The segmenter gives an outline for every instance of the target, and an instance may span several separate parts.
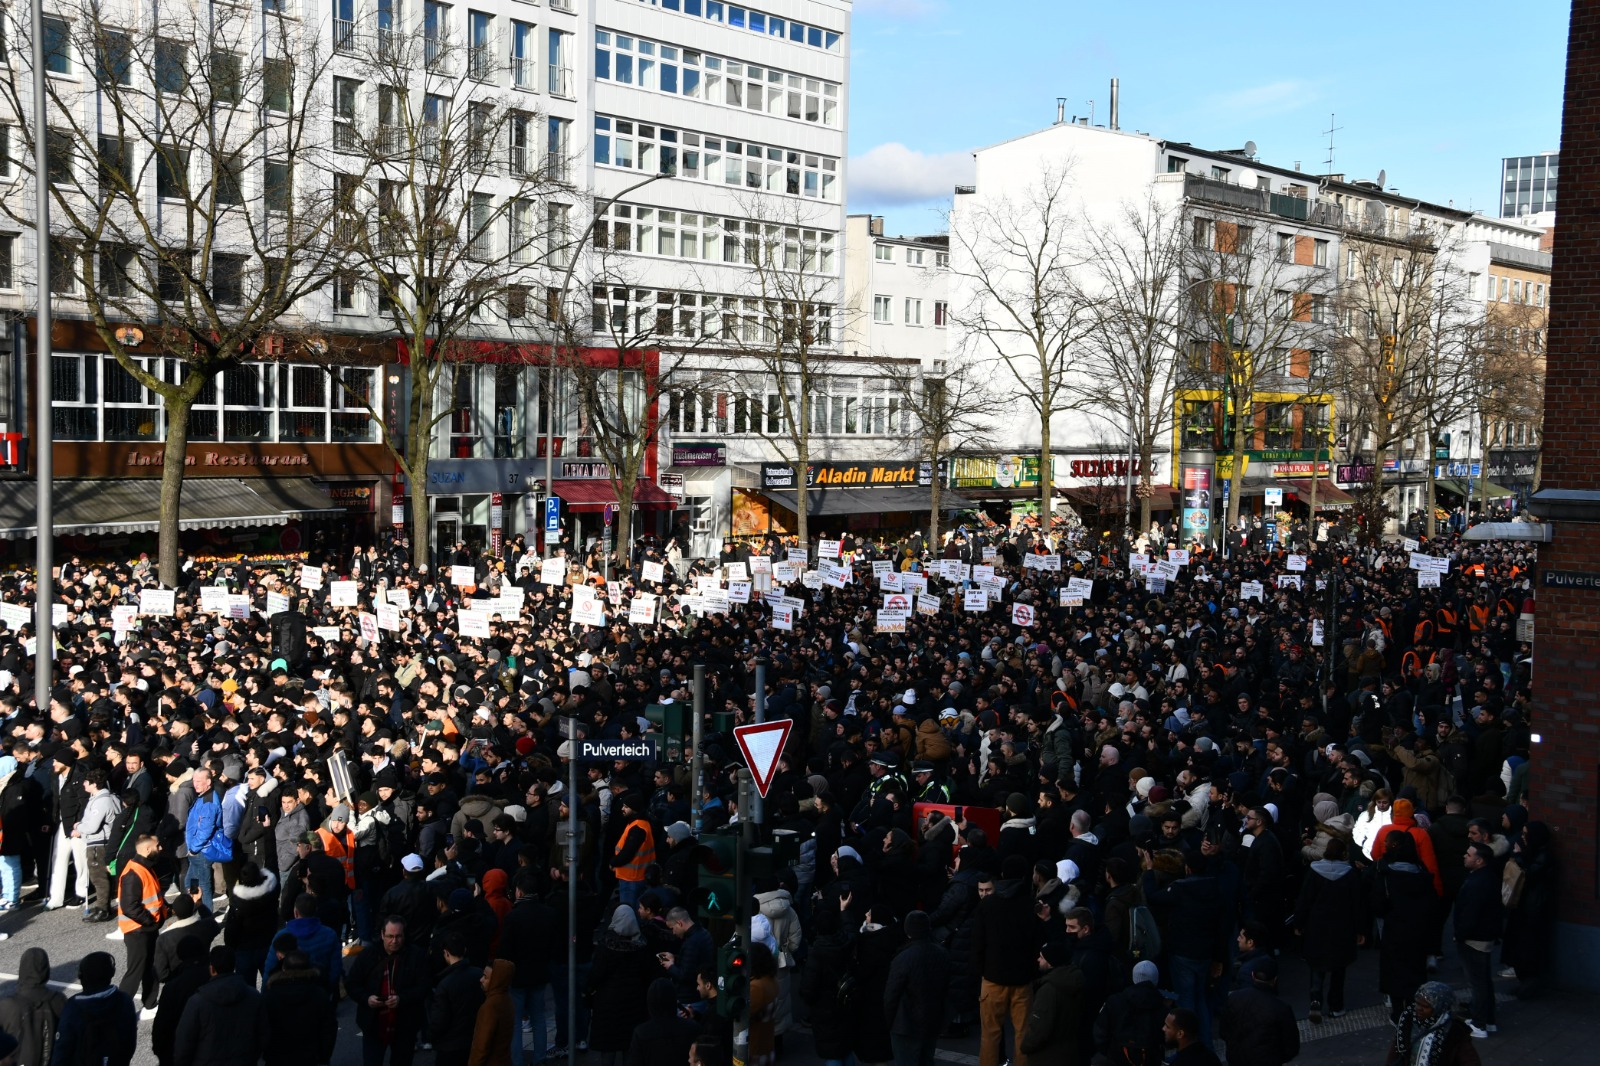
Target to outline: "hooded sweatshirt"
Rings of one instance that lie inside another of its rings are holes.
[[[1443,883],[1430,834],[1416,822],[1412,801],[1397,798],[1392,805],[1390,823],[1380,828],[1374,838],[1372,852],[1374,856],[1382,857],[1385,853],[1387,835],[1394,832],[1404,832],[1411,836],[1416,844],[1418,855],[1423,865],[1432,875],[1436,894],[1443,895]]]
[[[0,1000],[0,1029],[16,1038],[19,1043],[16,1061],[24,1066],[49,1063],[55,1042],[56,1026],[65,1005],[65,995],[48,987],[50,963],[46,951],[39,947],[30,947],[24,951],[17,965],[17,979],[14,993]]]
[[[468,1066],[510,1066],[511,1060],[510,1046],[513,1034],[514,1012],[509,990],[515,967],[512,961],[496,959],[491,964],[491,972],[485,991],[485,999],[478,1011]]]
[[[133,1000],[113,985],[102,989],[82,992],[66,1001],[61,1016],[52,1060],[68,1063],[102,1060],[104,1066],[129,1066],[135,1049],[137,1033],[137,1017]]]

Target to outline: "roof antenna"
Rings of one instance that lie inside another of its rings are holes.
[[[1328,138],[1328,155],[1325,161],[1325,173],[1332,174],[1334,171],[1335,149],[1334,134],[1344,128],[1335,125],[1335,115],[1330,112],[1330,128],[1323,132]]]

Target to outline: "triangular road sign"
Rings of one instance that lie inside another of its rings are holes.
[[[793,723],[789,718],[770,722],[735,727],[734,734],[745,758],[758,792],[762,798],[766,797],[775,774],[780,757],[791,731]]]

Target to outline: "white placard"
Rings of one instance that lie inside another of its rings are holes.
[[[800,579],[802,569],[801,564],[785,561],[774,565],[772,571],[773,580],[779,584],[786,585],[791,584]]]
[[[710,591],[721,587],[721,578],[713,573],[712,575],[697,575],[694,579],[695,591],[702,595]]]
[[[401,612],[409,612],[412,607],[410,589],[391,589],[386,592],[385,596],[389,603],[393,605]]]
[[[250,598],[246,595],[240,594],[230,594],[227,598],[227,606],[226,615],[231,619],[246,620],[250,618],[251,610]]]
[[[310,590],[323,588],[323,575],[321,569],[304,563],[301,567],[299,584],[303,588]]]
[[[941,598],[933,594],[923,593],[916,596],[915,600],[917,613],[925,615],[937,615],[941,608]]]
[[[737,580],[748,580],[749,572],[747,565],[741,561],[732,561],[724,565],[726,579],[730,581]]]
[[[1162,560],[1155,563],[1152,572],[1157,576],[1169,581],[1177,580],[1181,569],[1179,565],[1168,560]]]
[[[152,589],[140,589],[139,606],[140,614],[158,616],[175,616],[175,594],[174,590]]]
[[[843,567],[824,562],[819,564],[818,571],[823,584],[830,587],[843,588],[849,583],[850,571]]]
[[[1034,611],[1031,605],[1018,603],[1013,605],[1011,619],[1013,624],[1026,627],[1034,625]]]
[[[805,587],[815,590],[823,587],[823,579],[821,574],[816,570],[807,570],[801,577],[801,582]]]
[[[926,593],[928,587],[928,579],[925,574],[906,572],[900,574],[901,591],[918,594]]]
[[[503,584],[500,592],[499,598],[520,608],[526,598],[526,590],[516,584]]]
[[[391,632],[398,632],[402,631],[401,613],[398,607],[391,603],[383,603],[377,605],[375,609],[379,629]]]
[[[996,548],[992,547],[984,547],[981,551],[981,558],[984,563],[988,563],[995,559],[998,553]]]
[[[774,604],[772,608],[771,624],[775,629],[792,631],[796,612],[786,604]]]
[[[875,627],[876,631],[882,633],[905,633],[907,625],[907,613],[903,611],[889,611],[881,610],[877,612]]]
[[[375,644],[380,639],[379,628],[376,615],[368,612],[358,612],[358,619],[359,627],[362,639]]]
[[[912,607],[912,597],[908,594],[900,593],[884,594],[882,601],[882,610],[893,611],[908,613]]]
[[[339,627],[333,626],[312,627],[311,632],[326,643],[337,643],[340,638],[340,631]]]
[[[1240,591],[1240,600],[1254,598],[1259,602],[1264,602],[1264,589],[1262,583],[1257,581],[1241,582]]]
[[[457,625],[459,636],[466,638],[488,638],[491,634],[491,618],[487,613],[476,610],[464,610],[457,613]]]
[[[636,625],[654,625],[656,618],[656,613],[659,597],[648,593],[636,593],[629,605],[627,621]]]
[[[1326,590],[1327,586],[1327,580],[1322,578],[1315,579],[1315,589],[1320,592]]]
[[[642,562],[641,573],[642,579],[647,582],[665,583],[665,566],[663,562],[647,561]]]
[[[134,628],[138,608],[133,605],[114,605],[111,610],[112,625],[114,632],[121,633],[127,632]]]
[[[1441,576],[1439,572],[1434,570],[1418,571],[1418,587],[1440,587],[1440,580]]]
[[[1083,597],[1071,594],[1068,589],[1062,588],[1059,592],[1061,606],[1070,608],[1083,606]]]
[[[1043,562],[1044,557],[1030,552],[1023,556],[1022,564],[1024,570],[1035,569],[1046,569]]]
[[[729,611],[730,603],[727,590],[716,588],[701,594],[702,608],[708,613],[715,613],[724,614]]]
[[[1410,552],[1415,552],[1419,547],[1419,541],[1408,537],[1403,537],[1401,542],[1405,551]]]
[[[819,540],[818,555],[819,559],[837,559],[841,557],[841,540],[836,539],[832,540]]]
[[[541,561],[539,581],[543,584],[560,586],[566,583],[567,569],[567,559],[558,556]]]
[[[199,604],[200,610],[206,613],[219,614],[225,613],[226,609],[227,597],[229,592],[226,586],[205,585],[200,588]]]
[[[1042,561],[1038,567],[1046,571],[1057,572],[1061,571],[1061,558],[1059,554],[1048,554],[1037,557]]]
[[[1146,582],[1147,590],[1154,594],[1164,594],[1167,589],[1167,578],[1152,573],[1146,576]]]
[[[791,548],[786,549],[786,559],[791,563],[797,564],[803,569],[809,560],[808,551],[804,548]]]
[[[763,574],[770,574],[772,569],[772,561],[770,557],[763,555],[754,555],[749,558],[749,568],[751,576]]]
[[[1068,579],[1066,590],[1070,595],[1086,599],[1092,597],[1094,580],[1075,577]]]
[[[966,589],[963,595],[963,607],[966,612],[983,612],[988,610],[989,602],[988,593],[983,589]]]
[[[874,577],[880,579],[893,571],[893,565],[891,561],[883,560],[879,560],[870,562],[871,569]]]
[[[797,597],[791,597],[786,595],[770,597],[770,602],[786,606],[790,608],[797,616],[803,615],[806,604],[804,599]]]
[[[612,607],[619,607],[622,605],[624,592],[622,585],[617,582],[613,581],[607,583],[605,591],[606,592],[605,599]]]
[[[266,613],[270,616],[290,610],[290,601],[288,595],[284,593],[269,591],[266,597]],[[394,596],[393,591],[389,595]]]
[[[1284,574],[1277,577],[1277,585],[1279,588],[1292,587],[1299,591],[1303,588],[1301,576],[1296,574]]]
[[[1168,561],[1180,566],[1187,566],[1190,562],[1190,554],[1188,549],[1169,549],[1167,552]]]
[[[1312,621],[1311,634],[1311,642],[1313,646],[1322,646],[1324,643],[1324,629],[1322,620],[1318,619]]]
[[[357,606],[359,598],[359,586],[356,581],[344,580],[335,580],[329,584],[329,605],[337,607],[352,607]]]
[[[905,592],[905,583],[903,579],[903,575],[895,571],[890,571],[881,575],[879,582],[880,590],[887,592]]]
[[[17,632],[24,626],[32,623],[32,613],[26,606],[8,603],[0,603],[0,618],[11,632]]]
[[[1434,569],[1434,558],[1423,553],[1411,552],[1409,555],[1409,568],[1415,570],[1430,570]]]
[[[743,580],[731,580],[728,585],[727,596],[730,603],[748,604],[751,598],[752,582],[747,579]]]
[[[999,603],[1004,599],[1005,581],[999,577],[991,580],[982,582],[976,582],[977,587],[986,592],[991,603]]]
[[[52,603],[51,608],[51,622],[52,628],[58,628],[66,625],[68,621],[68,608],[66,604],[62,603]]]
[[[1147,554],[1136,553],[1130,555],[1129,564],[1130,571],[1142,571],[1142,568],[1149,564],[1151,557]]]
[[[450,570],[450,584],[459,587],[476,586],[476,576],[474,567],[469,565],[451,565]]]
[[[1306,558],[1301,555],[1290,554],[1286,556],[1286,565],[1288,570],[1292,572],[1304,572],[1307,568]]]
[[[992,579],[996,576],[994,565],[974,565],[972,569],[973,579],[977,581]]]

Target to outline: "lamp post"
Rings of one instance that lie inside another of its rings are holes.
[[[47,59],[44,46],[42,0],[31,0],[31,19],[34,48],[32,79],[35,140],[35,210],[37,294],[35,361],[36,576],[35,628],[35,703],[40,714],[48,713],[53,681],[53,472],[53,442],[49,195],[47,157]]]

